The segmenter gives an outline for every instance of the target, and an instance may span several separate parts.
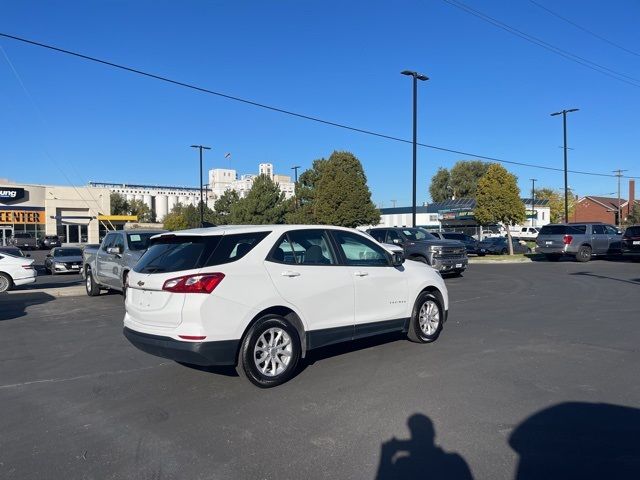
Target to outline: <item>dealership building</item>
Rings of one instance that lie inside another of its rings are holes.
[[[31,233],[36,237],[44,235],[59,235],[63,241],[71,243],[98,243],[100,226],[116,219],[110,215],[110,191],[105,188],[73,187],[9,183],[11,184],[0,184],[0,244],[5,244],[16,232]]]

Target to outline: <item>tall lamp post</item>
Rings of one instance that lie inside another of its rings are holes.
[[[204,209],[203,186],[202,180],[203,174],[203,150],[211,150],[211,147],[200,145],[191,145],[191,148],[197,148],[199,151],[200,180],[199,184],[200,186],[200,226],[203,227],[204,225]]]
[[[295,179],[295,183],[297,186],[298,178],[298,169],[302,168],[300,167],[302,166],[294,166],[290,168],[293,170],[294,170]]]
[[[551,116],[563,115],[563,130],[564,144],[563,148],[564,152],[564,190],[565,196],[564,200],[565,206],[565,223],[568,223],[568,187],[567,164],[567,133],[566,114],[569,113],[579,111],[579,109],[576,108],[572,109],[567,109],[557,112],[551,114]]]
[[[416,201],[417,179],[417,80],[425,81],[430,79],[426,76],[414,71],[405,70],[401,72],[402,75],[411,76],[413,79],[413,182],[412,205],[412,226],[416,227]]]
[[[533,181],[532,182],[532,215],[531,219],[532,227],[535,227],[535,220],[537,216],[537,214],[535,210],[535,183],[538,179],[533,178],[529,180]]]

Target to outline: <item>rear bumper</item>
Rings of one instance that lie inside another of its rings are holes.
[[[180,362],[203,366],[224,365],[235,365],[240,340],[229,340],[206,342],[181,341],[168,337],[143,333],[124,327],[123,332],[125,337],[136,347],[146,353]]]
[[[13,279],[13,283],[15,286],[19,286],[27,284],[33,283],[37,280],[35,275],[31,277],[26,277],[18,279]]]

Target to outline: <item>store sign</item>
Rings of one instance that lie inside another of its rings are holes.
[[[0,224],[45,224],[45,211],[13,210],[0,210]]]
[[[458,209],[451,209],[449,210],[440,210],[439,215],[441,220],[469,220],[474,219],[474,214],[473,210],[462,209],[456,210]]]
[[[529,210],[527,210],[526,218],[530,218],[529,219],[533,218],[537,218],[538,214],[538,211],[536,210],[533,211],[533,213]]]
[[[24,188],[16,188],[0,187],[0,201],[11,201],[18,200],[24,198],[25,194]]]

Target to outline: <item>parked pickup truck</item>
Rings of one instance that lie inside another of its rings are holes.
[[[403,247],[406,259],[426,263],[442,273],[452,273],[458,276],[467,268],[468,260],[465,245],[459,241],[438,239],[427,231],[421,228],[404,228],[395,227],[391,228],[374,228],[366,231],[380,243],[394,244]]]
[[[522,228],[512,229],[511,234],[512,238],[520,240],[535,240],[539,233],[539,229],[534,227],[520,227]]]
[[[548,260],[557,262],[563,255],[573,257],[580,262],[588,262],[593,255],[622,255],[622,232],[614,226],[592,222],[594,223],[570,224],[549,224],[542,227],[536,241],[537,245],[536,251],[545,255]]]
[[[86,291],[89,296],[99,295],[102,289],[111,289],[123,292],[127,276],[129,272],[148,248],[151,237],[164,232],[164,230],[124,230],[122,231],[114,231],[107,233],[99,247],[87,246],[83,249],[83,262],[81,271],[85,281]]]
[[[38,248],[37,238],[34,233],[24,232],[15,232],[13,237],[10,241],[10,245],[19,248],[23,250],[32,249],[34,250]]]

